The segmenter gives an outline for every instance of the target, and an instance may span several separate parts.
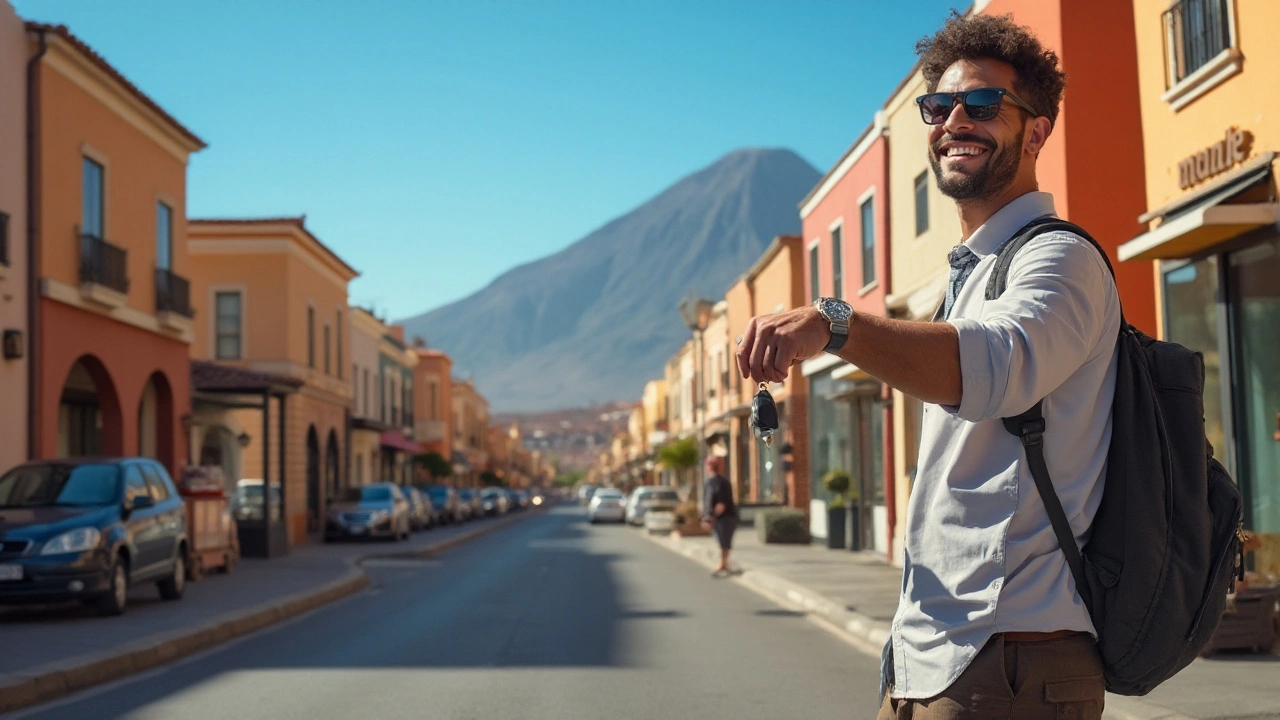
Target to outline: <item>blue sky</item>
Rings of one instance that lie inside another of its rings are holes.
[[[363,274],[351,287],[351,300],[399,319],[465,296],[514,266],[550,254],[640,204],[681,177],[740,147],[790,147],[824,173],[852,141],[914,62],[913,41],[937,28],[949,9],[968,6],[951,0],[842,1],[758,0],[341,0],[10,0],[25,19],[64,24],[211,146],[192,157],[187,206],[190,217],[306,214],[309,228]]]

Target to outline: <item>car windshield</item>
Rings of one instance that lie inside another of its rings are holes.
[[[620,491],[616,490],[601,490],[595,493],[595,498],[606,499],[619,499],[623,497]]]
[[[652,491],[646,494],[642,499],[652,501],[663,501],[678,502],[678,494],[672,490],[662,490],[660,491]]]
[[[88,507],[111,505],[119,500],[119,467],[108,464],[84,464],[75,466],[65,465],[34,465],[15,468],[0,478],[0,507],[23,507],[56,506]]]
[[[369,487],[351,488],[346,489],[343,494],[342,500],[346,502],[383,502],[391,500],[391,491],[388,487],[374,486]]]
[[[448,488],[443,486],[431,486],[426,488],[426,492],[433,498],[443,498],[447,496],[448,492]]]

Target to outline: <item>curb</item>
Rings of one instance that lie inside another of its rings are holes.
[[[746,568],[732,578],[739,584],[785,607],[803,610],[811,617],[838,634],[861,651],[879,660],[882,647],[890,635],[890,624],[877,621],[859,613],[847,610],[843,605],[805,587],[768,572]],[[1197,720],[1173,710],[1134,698],[1107,694],[1103,720]],[[644,538],[711,569],[718,565],[718,555],[713,548],[702,549],[694,547],[675,536],[654,536],[644,531]]]
[[[350,567],[342,576],[315,589],[305,590],[243,610],[229,612],[191,627],[154,636],[107,651],[85,654],[37,668],[13,681],[0,681],[0,714],[58,699],[72,693],[166,664],[295,617],[355,593],[367,586],[369,578],[360,565],[366,560],[381,557],[433,556],[504,528],[540,511],[527,511],[521,515],[506,518],[426,547],[400,553],[362,555],[345,561]]]

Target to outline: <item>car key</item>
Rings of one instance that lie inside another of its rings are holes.
[[[752,425],[756,437],[762,441],[767,448],[771,447],[773,437],[779,427],[777,408],[775,403],[767,388],[767,383],[759,383],[759,389],[752,402]]]

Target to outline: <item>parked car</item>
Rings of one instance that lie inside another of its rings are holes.
[[[184,503],[166,469],[156,461],[143,458],[33,461],[19,466],[0,476],[0,603],[47,602],[78,600],[94,606],[101,615],[118,615],[126,609],[128,587],[145,582],[157,582],[161,598],[174,601],[184,596],[189,543]]]
[[[602,521],[625,522],[626,512],[626,498],[619,489],[606,487],[595,492],[588,506],[588,519],[593,524]]]
[[[479,491],[473,488],[458,488],[457,493],[459,506],[463,511],[464,519],[470,520],[479,518],[485,516],[485,511],[483,507],[483,502]]]
[[[505,491],[501,488],[490,487],[479,490],[483,510],[485,515],[499,515],[507,513],[510,508],[510,501]]]
[[[598,487],[598,485],[586,483],[578,487],[577,495],[579,502],[585,505],[589,504]]]
[[[432,500],[417,488],[412,486],[406,486],[401,489],[410,507],[410,522],[411,530],[418,531],[428,529],[434,526],[436,522],[436,516]]]
[[[531,497],[528,490],[518,489],[513,491],[515,498],[519,505],[519,509],[529,509],[531,502]]]
[[[635,489],[628,498],[626,508],[626,523],[639,526],[644,524],[645,515],[649,510],[674,512],[679,503],[679,496],[676,490],[668,487],[654,486],[642,486]]]
[[[449,486],[438,484],[420,486],[423,492],[431,498],[434,507],[437,521],[441,524],[450,524],[465,519],[459,500],[457,491]]]
[[[330,507],[325,527],[324,540],[328,542],[340,538],[367,537],[379,537],[395,540],[408,538],[411,530],[410,506],[399,486],[392,483],[376,483],[376,484],[345,489],[339,501]]]

